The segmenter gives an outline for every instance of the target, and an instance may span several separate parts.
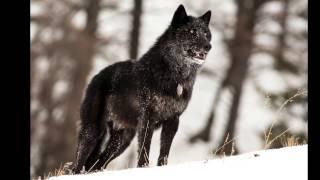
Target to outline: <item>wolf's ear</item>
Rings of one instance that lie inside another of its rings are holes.
[[[211,16],[211,11],[210,10],[208,11],[203,15],[200,17],[206,24],[207,25],[209,25],[210,20]]]
[[[187,18],[187,14],[183,5],[181,3],[175,12],[172,20],[171,25],[176,26],[178,26],[186,22]]]

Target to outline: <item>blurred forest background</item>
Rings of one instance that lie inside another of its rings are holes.
[[[31,32],[30,36],[31,52],[30,66],[31,70],[31,127],[31,170],[32,177],[42,176],[64,165],[65,162],[74,162],[79,122],[79,109],[87,83],[92,76],[108,65],[131,58],[139,58],[150,47],[169,24],[175,10],[179,4],[184,4],[189,15],[199,16],[208,10],[212,11],[210,28],[212,32],[212,49],[196,81],[194,92],[189,106],[181,118],[181,124],[172,146],[169,158],[169,164],[180,163],[193,160],[202,160],[215,157],[220,154],[231,155],[266,148],[278,148],[290,144],[289,139],[295,138],[299,143],[307,143],[308,102],[307,98],[308,72],[308,17],[307,0],[205,0],[198,1],[188,0],[120,0],[31,0],[30,24]],[[135,139],[124,154],[110,164],[108,169],[121,169],[135,167],[135,159],[137,148]],[[154,166],[158,154],[159,140],[159,131],[152,141],[150,158],[151,166]]]

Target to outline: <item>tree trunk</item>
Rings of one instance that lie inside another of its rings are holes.
[[[246,77],[247,72],[248,68],[248,61],[252,50],[254,33],[253,31],[256,18],[256,13],[259,8],[262,4],[262,1],[248,0],[242,1],[236,1],[238,6],[237,19],[235,34],[232,42],[230,46],[231,58],[231,64],[230,73],[228,77],[226,78],[224,86],[230,87],[233,91],[233,96],[230,110],[229,117],[227,121],[227,126],[222,139],[219,144],[219,148],[222,147],[218,152],[219,154],[223,153],[226,155],[237,154],[238,152],[235,142],[236,121],[238,117],[239,106],[242,93],[243,84]]]
[[[57,79],[47,85],[43,83],[41,91],[44,92],[43,98],[39,97],[43,104],[49,104],[44,108],[48,113],[48,118],[46,118],[46,133],[42,141],[42,146],[40,162],[35,174],[40,175],[48,174],[49,172],[53,173],[55,169],[57,169],[65,163],[74,161],[76,149],[77,138],[76,123],[80,118],[79,114],[82,97],[87,82],[87,78],[92,68],[95,53],[96,39],[96,32],[98,25],[97,21],[100,10],[100,0],[92,0],[87,2],[87,5],[85,11],[87,15],[87,21],[83,30],[72,32],[74,36],[78,37],[70,41],[67,38],[63,43],[68,44],[67,54],[71,56],[66,57],[66,54],[62,54],[62,60],[71,58],[72,67],[68,69],[67,73],[68,77],[64,77],[64,80],[68,80],[68,91],[63,100],[62,107],[64,115],[59,122],[53,117],[54,103],[52,96],[53,90],[52,86],[56,83]],[[47,72],[49,77],[53,77],[57,75],[62,68],[59,68],[51,72]],[[61,51],[53,51],[54,53],[61,54]]]
[[[277,48],[275,49],[274,56],[276,60],[275,67],[275,69],[279,70],[283,70],[287,71],[291,73],[297,74],[299,69],[296,65],[291,63],[286,60],[284,56],[284,52],[286,51],[286,47],[287,47],[285,38],[288,33],[288,30],[286,25],[288,16],[289,0],[283,0],[283,8],[282,13],[279,20],[279,23],[282,29],[282,32],[279,34],[278,39],[278,43],[279,41]]]
[[[237,154],[238,152],[237,148],[233,140],[235,137],[236,122],[238,115],[238,111],[242,92],[242,88],[246,75],[248,68],[248,60],[250,56],[253,44],[252,41],[254,35],[253,31],[256,18],[256,12],[262,4],[267,1],[261,0],[256,1],[254,0],[244,0],[242,1],[236,1],[238,7],[237,16],[237,21],[235,27],[235,34],[233,38],[228,47],[231,55],[231,63],[230,67],[222,84],[217,94],[226,89],[227,88],[231,88],[233,97],[229,114],[227,121],[227,125],[226,129],[223,134],[223,138],[220,142],[218,147],[219,151],[217,151],[219,154],[224,153],[227,155],[233,154]],[[191,142],[196,139],[200,139],[205,141],[209,141],[209,137],[213,121],[214,116],[216,109],[217,102],[214,102],[213,105],[212,110],[205,126],[202,131],[201,131],[190,139]],[[217,101],[220,95],[214,100]]]
[[[130,59],[136,59],[138,54],[139,41],[140,33],[141,20],[142,10],[142,0],[134,0],[134,8],[132,11],[132,27],[130,35],[130,44],[129,51]]]

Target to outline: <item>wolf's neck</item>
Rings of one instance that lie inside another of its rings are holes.
[[[140,62],[149,69],[152,74],[159,77],[164,76],[171,78],[176,81],[180,81],[184,79],[195,78],[199,66],[195,64],[189,64],[185,61],[178,43],[175,39],[174,34],[171,33],[170,26],[157,40],[155,44],[141,57]]]
[[[164,53],[164,47],[155,45],[155,46],[150,49],[140,60],[140,63],[144,65],[143,66],[147,68],[147,72],[156,80],[158,80],[162,79],[166,81],[173,81],[179,83],[186,80],[194,79],[196,75],[197,71],[198,68],[192,65],[188,64],[180,63],[184,61],[181,57],[168,55],[170,53]]]

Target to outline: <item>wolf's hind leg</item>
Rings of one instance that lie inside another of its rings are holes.
[[[76,161],[74,166],[73,173],[78,174],[79,174],[82,168],[85,164],[88,158],[96,146],[99,138],[99,129],[93,126],[91,126],[85,127],[85,126],[80,129],[78,146],[77,149],[76,157]]]
[[[85,164],[85,170],[88,171],[92,168],[93,165],[97,162],[99,158],[102,145],[105,138],[106,131],[104,131],[103,134],[102,134],[100,139],[98,139],[98,142],[97,142],[95,147],[91,154],[89,156]]]
[[[130,144],[135,135],[135,129],[124,129],[116,130],[112,129],[110,132],[110,138],[107,143],[107,145],[104,151],[100,154],[98,162],[97,161],[93,168],[92,166],[92,170],[99,170],[103,167],[104,168],[114,159],[124,152],[124,151]]]

